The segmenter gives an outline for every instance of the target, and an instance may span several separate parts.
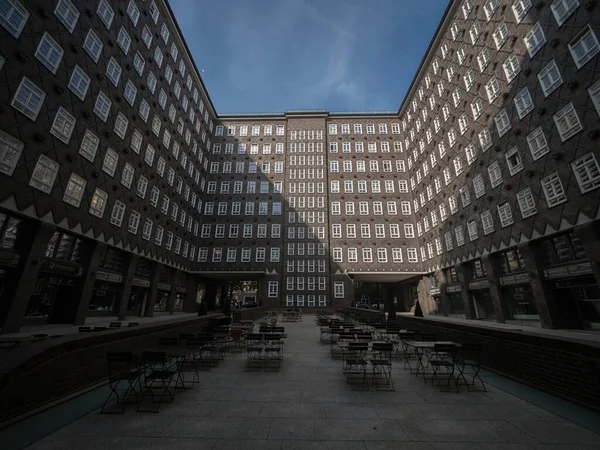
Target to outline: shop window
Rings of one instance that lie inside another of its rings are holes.
[[[103,256],[101,265],[101,269],[117,273],[122,273],[124,268],[125,260],[123,253],[115,249],[111,248],[107,248]]]
[[[53,235],[48,244],[45,253],[45,257],[55,259],[67,261],[75,263],[80,263],[83,243],[84,242],[72,235],[57,231]]]
[[[500,268],[503,275],[517,272],[521,272],[526,270],[525,264],[520,251],[516,248],[500,253]]]
[[[446,269],[445,273],[446,273],[447,284],[458,284],[459,282],[458,274],[457,273],[456,268],[452,267],[453,268]]]
[[[487,278],[487,274],[485,266],[481,260],[482,259],[478,259],[471,262],[471,270],[472,278],[474,279]]]
[[[511,319],[520,320],[539,320],[539,314],[533,296],[530,285],[528,283],[523,285],[505,287],[502,291],[502,297],[508,307]]]
[[[12,249],[17,247],[17,240],[18,236],[19,226],[21,222],[20,219],[3,214],[0,213],[0,248],[5,249]]]
[[[573,231],[558,235],[540,241],[540,247],[541,263],[543,267],[569,263],[580,260],[587,260],[587,255],[583,244]]]

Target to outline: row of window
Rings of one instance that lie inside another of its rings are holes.
[[[366,143],[367,153],[378,153],[378,144],[380,153],[390,153],[390,142],[386,141],[382,141],[378,143],[378,141],[371,141]],[[329,153],[337,153],[341,151],[343,153],[352,153],[352,142],[329,142]],[[354,153],[365,153],[365,143],[357,140],[354,144]],[[393,141],[392,143],[394,152],[399,153],[403,152],[402,141]],[[291,146],[290,151],[293,151]]]
[[[343,193],[354,193],[356,184],[356,192],[364,194],[369,193],[368,186],[371,185],[371,193],[382,193],[381,180],[372,180],[369,182],[366,180],[359,180],[355,181],[351,180],[344,180],[343,183]],[[341,187],[343,182],[335,179],[330,182],[330,190],[329,192],[333,194],[342,192]],[[383,180],[383,188],[386,193],[395,193],[395,180]],[[408,193],[408,180],[397,180],[398,188],[398,192],[403,193]]]
[[[319,290],[323,291],[326,290],[326,277],[286,277],[286,291],[302,291],[306,290],[310,291]]]
[[[245,182],[241,181],[221,181],[219,187],[219,194],[226,194],[230,193],[230,187],[233,194],[240,194],[244,193],[244,184],[246,185],[246,193],[251,194],[259,193],[264,194],[272,193],[277,194],[281,194],[283,191],[283,181],[277,181],[273,182],[265,181],[258,182],[254,181],[249,181]],[[209,194],[217,194],[217,181],[208,181],[206,193]]]
[[[267,174],[271,173],[271,162],[265,161],[261,163],[253,162],[249,162],[246,167],[245,161],[235,162],[235,173],[248,173],[253,174],[258,173]],[[217,173],[232,173],[233,166],[233,162],[227,161],[223,162],[221,167],[221,163],[217,161],[210,162],[210,173],[214,174]],[[283,161],[278,161],[273,164],[273,173],[283,173],[284,164]],[[245,171],[247,166],[247,172]]]
[[[217,125],[215,128],[215,136],[224,136],[225,130],[227,136],[236,136],[236,129],[237,131],[237,136],[261,136],[261,125],[251,125],[253,126],[243,125],[237,127],[234,125],[223,126],[225,125]],[[273,136],[273,125],[264,125],[262,128],[262,136]],[[275,136],[285,136],[285,125],[275,125]]]
[[[345,237],[350,239],[361,238],[371,238],[371,234],[372,224],[364,224],[345,224]],[[401,238],[401,225],[404,232],[404,238],[414,238],[415,236],[414,226],[412,223],[398,224],[393,223],[388,225],[390,238]],[[374,237],[383,239],[386,238],[386,224],[374,224],[373,226],[375,230]],[[331,238],[343,238],[342,229],[342,224],[331,224]],[[356,232],[360,230],[360,235]]]
[[[344,160],[341,165],[344,173],[351,173],[354,171],[357,173],[366,173],[367,161],[361,160]],[[396,159],[394,165],[392,164],[392,160],[381,160],[381,171],[390,173],[394,171],[403,173],[406,172],[406,165],[404,160]],[[369,172],[380,172],[380,160],[369,160],[368,162]],[[330,172],[335,173],[340,173],[340,161],[335,160],[331,160],[329,165],[330,167]]]
[[[363,135],[363,124],[356,123],[354,124],[343,124],[339,125],[331,122],[328,126],[328,135],[337,135],[339,130],[340,134],[349,136],[351,128],[354,135]],[[388,134],[388,123],[378,123],[378,134]],[[376,133],[376,129],[375,124],[366,124],[366,133],[371,135]],[[394,134],[400,134],[400,123],[391,123],[391,132]]]
[[[357,263],[361,262],[366,263],[371,263],[375,262],[382,263],[386,263],[390,262],[395,263],[403,263],[403,248],[391,248],[390,253],[386,247],[379,247],[374,250],[371,248],[364,248],[346,247],[347,261],[349,263]],[[343,249],[338,247],[332,248],[332,258],[333,262],[338,263],[344,262],[343,253]],[[407,256],[407,262],[412,263],[418,263],[417,248],[405,248]],[[391,258],[388,262],[388,252],[390,254]],[[359,262],[359,253],[362,258]],[[374,252],[376,257],[376,262],[374,259]]]
[[[322,307],[327,307],[327,295],[310,295],[299,294],[295,296],[288,294],[286,297],[286,307],[313,307],[317,306]]]
[[[268,228],[268,224],[258,224],[256,225],[247,223],[242,225],[238,224],[230,224],[228,227],[228,238],[236,238],[240,237],[245,238],[253,238],[255,230],[256,228],[256,237],[259,238],[281,238],[281,224],[270,224],[270,235],[267,235]],[[226,224],[214,224],[214,235],[212,234],[213,226],[212,224],[202,224],[200,236],[202,238],[209,238],[212,236],[216,238],[225,238]]]
[[[344,204],[344,211],[346,216],[355,215],[355,204],[358,203],[358,214],[367,216],[371,214],[378,215],[384,215],[384,202],[380,201],[374,201],[371,203],[365,201],[363,202],[346,201]],[[398,213],[396,201],[385,201],[387,215],[397,215]],[[342,202],[338,201],[332,201],[330,209],[332,215],[341,215],[341,206]],[[403,215],[411,215],[411,206],[409,200],[400,202],[402,216]],[[372,207],[372,212],[370,209],[370,204]]]
[[[262,201],[258,203],[258,215],[282,215],[282,202],[272,202]],[[229,214],[234,215],[241,215],[241,202],[219,202],[217,205],[217,215],[227,215],[230,204],[231,208]],[[206,216],[213,215],[214,211],[215,203],[206,201],[204,205],[204,210],[203,214]],[[255,202],[245,202],[244,215],[255,215]]]

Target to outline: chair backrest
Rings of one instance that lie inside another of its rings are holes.
[[[482,348],[482,344],[478,343],[462,343],[460,350],[464,358],[468,359],[478,364],[479,364],[481,358]]]
[[[453,344],[439,344],[435,343],[433,349],[434,353],[442,353],[451,355],[455,355],[457,350],[457,347]]]
[[[350,342],[348,345],[348,351],[364,352],[368,351],[368,343],[356,342]]]
[[[120,328],[122,324],[121,322],[110,322],[110,323],[109,327],[112,328]]]
[[[373,343],[373,352],[378,353],[392,353],[394,349],[393,343]]]
[[[242,336],[242,329],[240,328],[234,328],[232,329],[231,330],[231,336],[234,342],[235,341],[240,341]]]

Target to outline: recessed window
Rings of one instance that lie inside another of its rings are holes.
[[[84,100],[88,90],[91,80],[90,78],[83,70],[79,65],[76,65],[72,73],[69,83],[68,87],[80,100]]]
[[[55,14],[70,33],[73,33],[74,29],[79,18],[80,14],[77,8],[68,0],[59,0],[54,11],[54,15]]]
[[[554,120],[562,141],[564,142],[578,133],[583,129],[582,125],[574,108],[572,102],[566,105],[553,116]]]
[[[467,228],[469,236],[469,238],[471,242],[478,239],[478,234],[477,225],[475,221],[476,220],[472,220],[467,222]]]
[[[137,92],[137,89],[134,84],[131,80],[128,80],[124,90],[124,96],[127,102],[132,106],[134,106],[136,96]]]
[[[508,37],[509,33],[506,23],[502,22],[496,29],[493,33],[493,38],[497,49],[500,49]]]
[[[102,170],[111,176],[114,176],[118,162],[119,157],[116,151],[115,152],[112,148],[108,148],[105,155],[103,163]]]
[[[503,202],[497,206],[498,213],[502,228],[510,225],[514,223],[513,214],[512,216],[512,211],[508,202]]]
[[[499,1],[497,0],[488,0],[484,5],[484,10],[486,17],[487,21],[491,20],[495,12],[499,6]]]
[[[127,7],[127,14],[134,26],[137,26],[138,21],[140,13],[134,1],[135,0],[130,0]]]
[[[588,92],[592,100],[598,114],[600,117],[600,79],[597,81],[588,88]]]
[[[556,90],[563,82],[560,72],[556,64],[555,60],[552,60],[542,68],[538,74],[538,78],[543,91],[546,97]]]
[[[480,173],[474,177],[473,178],[473,185],[476,197],[477,198],[479,198],[485,194],[485,186],[484,182],[483,177]]]
[[[596,35],[588,24],[568,45],[569,49],[577,67],[580,68],[592,59],[600,51],[600,47]]]
[[[520,23],[526,15],[529,10],[532,6],[531,0],[517,0],[513,3],[512,8],[516,22]]]
[[[545,136],[540,126],[527,135],[527,140],[531,154],[534,161],[540,158],[549,152],[549,148]]]
[[[0,9],[0,24],[15,38],[19,37],[30,14],[18,0],[4,0]]]
[[[102,91],[100,91],[95,102],[94,111],[102,121],[106,122],[109,114],[112,102]]]
[[[556,20],[558,25],[561,26],[573,13],[580,5],[579,0],[554,0],[551,4],[551,9]]]
[[[498,186],[503,183],[502,173],[499,165],[497,161],[494,161],[493,163],[488,166],[488,172],[492,188],[494,188]]]
[[[156,4],[153,0],[149,8],[150,14],[155,25],[157,23],[159,16],[159,12]]]
[[[527,87],[522,88],[514,98],[514,101],[519,118],[519,119],[523,119],[528,113],[532,111],[534,107],[533,102],[531,96]]]
[[[480,219],[481,217],[482,226],[484,233],[484,235],[487,235],[493,232],[494,232],[494,224],[492,215],[490,211],[486,210],[481,213]]]
[[[42,90],[28,78],[24,76],[11,102],[11,106],[29,118],[34,121],[36,120],[46,97],[46,93]]]
[[[88,33],[84,42],[84,48],[86,52],[93,60],[93,61],[97,63],[101,52],[103,47],[103,43],[100,39],[91,28]]]
[[[478,55],[477,58],[478,64],[481,72],[483,72],[490,62],[491,60],[491,56],[490,56],[488,48],[484,47]]]
[[[150,48],[152,41],[152,34],[149,29],[147,25],[145,25],[142,31],[142,39],[148,49]]]
[[[85,179],[77,175],[72,173],[65,189],[63,197],[64,202],[76,207],[79,207],[85,190],[86,183]]]
[[[547,202],[549,208],[563,203],[567,200],[566,194],[559,176],[557,172],[553,172],[540,180],[540,183],[544,192]]]
[[[145,64],[145,60],[144,59],[139,52],[136,52],[133,63],[136,70],[140,76],[143,74]]]
[[[0,173],[10,176],[12,176],[20,157],[25,144],[8,133],[0,129]]]
[[[50,133],[66,144],[68,144],[76,123],[75,117],[62,107],[60,107],[56,115],[50,130]]]
[[[506,111],[506,109],[502,109],[494,118],[498,133],[501,138],[504,135],[509,131],[511,127],[510,120]]]
[[[489,103],[491,103],[497,98],[500,93],[500,87],[498,82],[496,78],[494,76],[485,86],[486,92],[488,97]]]
[[[152,93],[154,93],[156,88],[157,83],[157,79],[153,72],[149,72],[147,79],[147,85],[149,89]]]
[[[119,112],[115,120],[114,130],[117,135],[122,139],[124,140],[125,136],[128,126],[128,120],[124,115],[123,113]]]
[[[593,153],[588,153],[588,154],[578,159],[571,164],[573,170],[576,176],[581,192],[586,193],[600,187],[600,168],[596,159]]]
[[[145,99],[142,99],[141,103],[140,101],[139,112],[140,116],[145,123],[147,122],[149,115],[150,110],[150,106],[149,105]]]
[[[521,211],[522,218],[527,218],[533,215],[537,214],[537,210],[531,189],[528,187],[518,192],[517,192],[516,196],[518,201],[520,211]]]
[[[545,35],[538,21],[532,27],[529,32],[526,33],[523,39],[531,59],[541,48],[542,48],[546,41]]]
[[[512,53],[506,60],[503,64],[503,68],[508,82],[509,84],[517,76],[520,71],[520,67],[516,53]]]
[[[112,209],[110,223],[118,227],[121,227],[125,213],[126,209],[126,205],[122,202],[117,199],[114,204]]]
[[[112,8],[106,0],[99,0],[97,11],[97,13],[108,30],[110,28],[112,21],[114,17],[114,12]]]
[[[86,131],[80,145],[79,153],[91,162],[93,162],[99,145],[100,140],[90,129],[86,129]]]
[[[118,86],[122,70],[119,65],[113,57],[111,57],[107,65],[106,74],[109,79],[114,86]]]
[[[90,214],[99,218],[102,218],[103,216],[108,199],[108,194],[104,191],[100,189],[96,188],[94,193],[90,202],[90,206],[89,211]]]
[[[60,165],[50,158],[44,155],[40,155],[30,180],[29,185],[34,188],[39,190],[45,193],[50,194],[56,178]]]
[[[36,51],[35,56],[47,69],[55,75],[62,58],[64,51],[56,41],[52,38],[48,32],[45,32],[41,39]]]

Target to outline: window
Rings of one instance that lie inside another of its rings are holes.
[[[63,199],[64,202],[76,207],[80,207],[81,200],[85,189],[86,183],[85,179],[75,174],[71,174],[71,175],[64,192]]]
[[[128,80],[124,90],[124,96],[128,103],[132,106],[134,105],[136,96],[137,94],[137,89],[131,80]]]
[[[108,78],[114,86],[118,86],[122,70],[119,65],[113,57],[111,57],[107,66],[106,73]]]
[[[72,115],[61,106],[58,110],[50,130],[50,133],[56,137],[61,141],[66,144],[68,144],[73,131],[75,127],[76,120],[74,116]]]
[[[480,217],[482,224],[484,235],[487,235],[493,232],[494,232],[494,227],[493,218],[491,213],[490,210],[486,210],[482,212]]]
[[[111,176],[114,176],[116,169],[118,161],[118,155],[112,148],[108,148],[105,155],[102,168],[105,172]]]
[[[491,55],[490,57],[489,51],[487,47],[484,47],[478,55],[477,58],[478,64],[481,72],[483,72],[485,69],[489,64],[491,60]]]
[[[514,80],[520,71],[520,67],[516,53],[512,53],[505,61],[503,64],[503,68],[508,82],[509,83]]]
[[[156,24],[158,20],[159,16],[159,12],[155,2],[153,1],[150,6],[149,11],[154,23]]]
[[[494,118],[498,133],[501,138],[504,135],[509,131],[511,127],[510,120],[506,111],[506,109],[502,109]]]
[[[25,144],[3,130],[0,130],[0,172],[9,176],[13,174]]]
[[[150,48],[152,40],[152,34],[149,29],[147,25],[145,25],[142,31],[142,39],[148,49]]]
[[[37,162],[29,183],[30,186],[47,194],[50,194],[56,178],[60,165],[50,158],[44,155],[40,155]]]
[[[531,154],[534,161],[540,158],[549,152],[549,148],[544,134],[540,126],[527,135],[527,140]]]
[[[519,172],[523,169],[523,162],[517,147],[515,146],[508,150],[505,156],[507,163],[511,176]]]
[[[532,6],[531,0],[515,0],[512,6],[512,9],[517,23],[520,23],[527,13]]]
[[[475,221],[476,220],[472,220],[467,222],[467,229],[469,236],[470,241],[473,241],[478,239],[478,234],[477,225]]]
[[[144,59],[139,52],[136,52],[135,57],[134,55],[134,60],[133,64],[136,70],[140,76],[143,74],[145,64],[145,60]]]
[[[344,282],[342,281],[335,281],[334,284],[334,297],[337,298],[344,298]]]
[[[584,30],[575,37],[568,45],[569,49],[577,67],[580,68],[592,59],[600,50],[600,46],[595,34],[592,30],[589,25],[584,28]]]
[[[127,7],[127,14],[134,25],[135,26],[137,26],[138,19],[140,14],[138,9],[134,1],[135,0],[130,0]]]
[[[278,281],[269,281],[268,288],[268,297],[270,298],[274,298],[278,297]]]
[[[109,114],[112,102],[101,90],[97,97],[94,107],[94,111],[99,118],[103,121],[106,122]]]
[[[514,223],[512,213],[510,206],[508,202],[503,202],[497,206],[498,213],[501,224],[503,228],[510,225]]]
[[[523,119],[528,113],[532,111],[534,107],[533,102],[531,96],[527,87],[522,88],[514,98],[514,102],[518,113],[519,119]]]
[[[467,186],[462,186],[459,190],[461,201],[463,208],[467,207],[471,202],[470,195],[470,193]]]
[[[122,222],[125,214],[126,206],[125,204],[118,200],[116,200],[112,210],[111,215],[110,223],[118,227],[122,226]]]
[[[583,129],[582,125],[574,108],[572,102],[566,105],[553,116],[554,121],[562,141],[564,142],[578,133]]]
[[[491,103],[497,98],[500,93],[500,87],[498,82],[496,78],[494,76],[485,86],[486,92],[488,97],[489,103]]]
[[[88,90],[91,81],[90,77],[83,71],[83,69],[77,64],[73,70],[68,86],[68,87],[80,100],[84,100]]]
[[[26,77],[23,78],[11,102],[11,106],[35,122],[37,118],[43,103],[46,97],[46,93],[42,91],[39,87]]]
[[[588,153],[588,154],[574,161],[571,165],[577,179],[581,192],[586,193],[600,187],[600,168],[596,159],[593,153]]]
[[[84,42],[84,48],[87,54],[91,57],[93,61],[97,63],[101,52],[103,47],[103,43],[100,39],[91,28],[88,33]]]
[[[578,0],[554,0],[550,6],[558,25],[561,26],[573,13],[580,5]]]
[[[110,5],[108,4],[107,0],[100,0],[98,4],[97,13],[108,30],[110,28],[112,21],[114,17],[114,12]]]
[[[96,188],[94,193],[90,202],[90,206],[89,211],[90,214],[99,218],[102,218],[104,213],[105,208],[108,201],[108,194],[104,191],[100,189]]]
[[[135,171],[134,167],[129,163],[126,163],[123,169],[121,177],[121,184],[122,184],[129,189],[131,186]]]
[[[494,188],[498,186],[503,182],[501,170],[499,165],[497,161],[494,161],[493,163],[488,166],[488,172],[492,188]]]
[[[540,26],[539,22],[536,22],[528,33],[526,33],[523,39],[531,59],[539,51],[545,43],[546,39],[541,26]]]
[[[24,26],[28,19],[30,13],[16,0],[3,0],[0,10],[0,23],[14,38],[18,38],[23,29]]]
[[[559,176],[557,172],[554,172],[540,180],[540,183],[544,192],[547,201],[548,207],[552,207],[565,202],[567,198]]]
[[[588,92],[592,100],[598,114],[600,117],[600,79],[597,81],[592,85],[588,88]]]
[[[55,75],[62,58],[64,51],[56,41],[52,38],[48,32],[45,32],[41,39],[36,51],[35,56],[47,69]]]
[[[526,218],[536,214],[537,210],[531,189],[529,187],[517,192],[516,196],[519,206],[521,212],[522,218]]]
[[[546,97],[556,90],[563,82],[560,72],[556,64],[555,60],[552,60],[542,68],[538,74],[538,78],[543,91]]]
[[[473,185],[476,197],[477,198],[479,198],[485,194],[485,186],[483,178],[481,174],[479,174],[474,177],[473,178]]]
[[[137,234],[138,229],[141,216],[139,212],[134,210],[130,213],[130,215],[128,223],[128,231],[133,234]]]
[[[454,230],[457,246],[461,247],[465,243],[463,230],[462,225],[457,225]]]
[[[509,34],[508,28],[506,24],[507,23],[502,22],[496,29],[493,33],[493,38],[496,45],[496,48],[499,50],[502,46],[506,40]]]
[[[488,0],[488,2],[484,4],[484,11],[488,22],[491,19],[499,5],[499,4],[498,0]]]

